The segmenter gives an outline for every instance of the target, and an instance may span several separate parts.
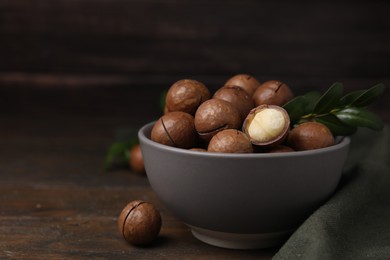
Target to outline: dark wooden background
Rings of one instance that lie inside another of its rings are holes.
[[[192,78],[202,81],[213,91],[232,75],[239,73],[250,73],[260,80],[279,79],[290,85],[296,94],[315,89],[322,91],[336,81],[343,82],[347,91],[369,87],[381,81],[390,87],[390,2],[386,1],[229,1],[77,0],[0,0],[0,203],[0,255],[9,258],[56,258],[96,257],[105,258],[133,256],[143,259],[157,255],[162,258],[204,257],[239,258],[269,258],[277,249],[246,252],[217,249],[203,244],[194,239],[186,228],[160,204],[148,185],[146,178],[123,169],[116,169],[107,174],[103,172],[102,163],[107,147],[114,141],[118,128],[135,128],[160,116],[159,99],[161,92],[178,79]],[[127,201],[140,198],[154,202],[162,212],[165,222],[160,243],[148,250],[128,246],[116,233],[115,218]],[[384,118],[386,124],[390,122],[390,92],[388,89],[383,96],[372,108]]]
[[[379,82],[390,83],[390,22],[388,16],[390,5],[389,1],[324,1],[320,3],[313,1],[183,1],[65,0],[13,1],[0,0],[0,79],[2,100],[0,113],[71,113],[76,110],[76,114],[138,117],[142,123],[156,116],[154,110],[159,93],[180,78],[194,78],[202,81],[214,91],[229,77],[238,73],[251,73],[262,81],[276,78],[286,82],[299,94],[309,89],[323,90],[336,81],[344,82],[347,91],[369,87]],[[384,110],[387,102],[383,102],[377,106]]]

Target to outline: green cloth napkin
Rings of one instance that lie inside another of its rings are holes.
[[[304,222],[281,248],[273,259],[311,259],[390,259],[390,129],[388,125],[380,132],[361,129],[353,136],[349,154],[341,181],[338,189],[330,199]]]

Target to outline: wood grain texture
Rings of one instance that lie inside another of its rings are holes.
[[[260,80],[279,79],[290,85],[297,95],[313,89],[323,91],[335,81],[344,82],[347,91],[366,88],[380,82],[390,85],[390,22],[387,15],[390,10],[390,3],[386,1],[330,1],[319,3],[308,1],[229,1],[160,1],[88,0],[74,1],[60,0],[20,1],[0,0],[0,86],[23,86],[17,90],[3,90],[2,94],[12,96],[16,101],[4,101],[3,106],[11,111],[19,111],[19,102],[28,102],[24,96],[42,95],[29,89],[33,87],[46,90],[47,99],[57,100],[59,96],[52,88],[80,89],[86,97],[86,104],[96,97],[95,104],[104,103],[103,92],[109,104],[112,98],[123,104],[126,96],[129,105],[110,109],[102,105],[107,113],[121,113],[132,110],[131,102],[138,91],[150,90],[150,101],[157,101],[159,94],[177,80],[184,78],[194,78],[203,82],[212,90],[217,90],[230,76],[240,73],[250,73]],[[379,112],[388,109],[390,95],[388,90],[377,106]],[[65,94],[71,104],[79,101]],[[97,114],[103,112],[93,105]]]
[[[363,78],[388,78],[390,33],[390,23],[387,17],[390,5],[387,1],[343,1],[320,3],[301,1],[275,3],[271,1],[165,1],[133,1],[115,0],[111,1],[97,0],[69,1],[65,0],[45,1],[2,1],[0,3],[1,70],[40,73],[100,74],[136,76],[141,83],[153,76],[170,75],[178,76],[197,75],[228,75],[243,71],[265,78],[274,77],[319,77],[323,79],[356,76]]]

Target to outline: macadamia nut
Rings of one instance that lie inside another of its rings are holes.
[[[243,126],[243,130],[250,138],[252,143],[259,146],[268,147],[275,146],[279,144],[286,138],[289,128],[290,124],[290,120],[287,111],[281,107],[273,105],[261,105],[251,110],[244,122]]]
[[[197,139],[197,135],[194,124],[194,120],[193,116],[189,114],[184,112],[177,111],[175,112],[170,112],[164,115],[158,119],[153,128],[151,134],[151,139],[156,142],[166,145],[174,147],[188,149],[193,147],[196,143]]]
[[[324,148],[335,144],[335,140],[333,135],[329,128],[322,124],[317,122],[306,122],[301,124],[300,124],[291,130],[288,136],[287,142],[289,146],[298,151],[307,150],[311,150],[315,149]]]
[[[188,113],[194,115],[196,111],[200,104],[209,99],[211,94],[206,86],[202,83],[198,81],[191,79],[183,79],[174,83],[169,89],[166,96],[166,108],[165,108],[167,112],[180,111]]]
[[[276,137],[281,134],[285,127],[286,121],[285,117],[283,115],[280,111],[270,108],[272,109],[266,109],[261,111],[255,115],[251,123],[248,128],[248,132],[251,137],[256,141],[261,142],[266,142]]]
[[[136,200],[129,203],[122,211],[119,217],[117,222],[118,230],[125,240],[134,245],[145,245],[150,243],[155,240],[158,235],[160,231],[162,222],[160,213],[158,211],[152,204],[140,200]]]
[[[251,142],[248,136],[244,133],[238,130],[234,129],[226,129],[216,134],[210,141],[208,148],[209,152],[232,153],[253,153],[253,148]]]

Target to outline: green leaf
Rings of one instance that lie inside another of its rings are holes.
[[[384,124],[382,120],[375,114],[363,108],[353,107],[350,107],[334,112],[338,119],[344,123],[349,125],[361,127],[366,127],[370,128],[374,130],[382,130],[384,126]]]
[[[108,149],[104,162],[104,167],[106,171],[113,165],[114,161],[118,162],[118,161],[122,164],[126,165],[130,158],[130,155],[129,150],[135,145],[139,143],[138,139],[134,137],[126,141],[122,141],[113,143]]]
[[[321,96],[321,94],[317,91],[310,91],[304,95],[305,102],[304,109],[305,114],[308,114],[313,113],[314,108],[316,104]]]
[[[127,145],[123,143],[113,143],[109,148],[106,154],[106,156],[104,162],[104,167],[106,171],[109,169],[115,159],[119,157],[122,159],[123,159]]]
[[[358,127],[367,127],[376,130],[381,130],[384,126],[383,121],[375,114],[363,108],[371,103],[383,93],[385,88],[382,83],[376,85],[367,90],[361,90],[355,91],[343,96],[343,84],[335,82],[322,96],[317,92],[310,92],[303,96],[298,97],[285,105],[297,125],[298,124],[309,121],[316,121],[328,126],[334,135],[350,135],[355,133]]]
[[[340,105],[344,106],[348,106],[352,104],[358,97],[366,91],[367,90],[356,90],[358,91],[354,91],[347,94],[340,99]]]
[[[351,102],[350,106],[360,107],[364,107],[369,105],[374,101],[381,95],[382,95],[385,89],[385,87],[383,83],[380,83],[370,88],[362,93],[358,96]]]
[[[315,120],[316,121],[323,124],[327,126],[335,136],[345,136],[354,134],[357,130],[357,127],[346,124],[339,120],[336,116],[331,114],[327,114],[327,115],[319,117],[316,117]]]
[[[318,101],[315,105],[313,111],[313,113],[317,114],[321,114],[326,113],[335,108],[339,103],[340,98],[342,97],[343,91],[343,87],[342,83],[335,82],[321,97],[320,97]]]
[[[292,125],[299,121],[302,116],[309,114],[312,112],[314,106],[318,100],[320,96],[321,96],[319,92],[313,91],[311,91],[302,96],[298,96],[294,98],[282,106],[288,112],[290,119]]]
[[[292,126],[294,124],[304,115],[305,115],[304,107],[305,105],[305,100],[303,96],[297,96],[282,106],[288,113],[290,118],[290,122]]]

